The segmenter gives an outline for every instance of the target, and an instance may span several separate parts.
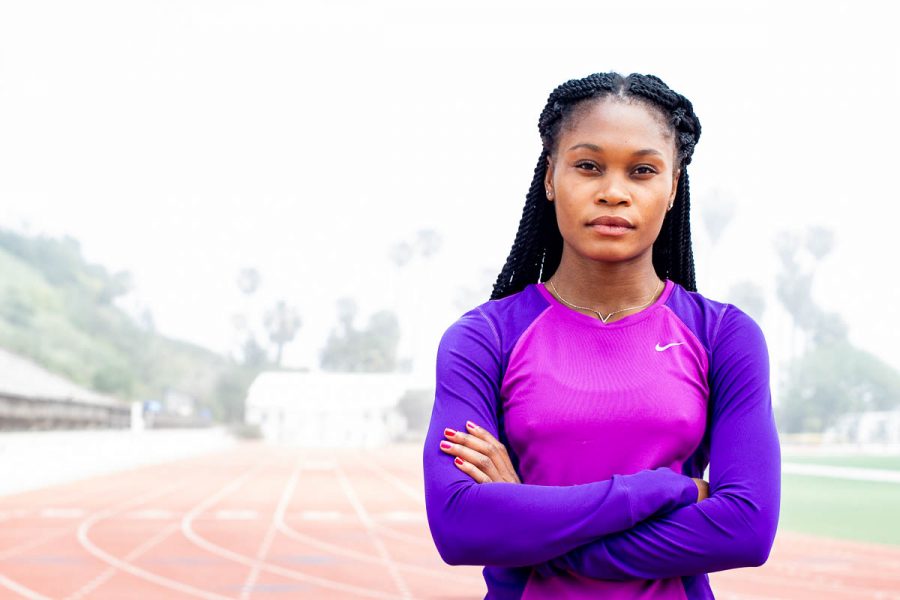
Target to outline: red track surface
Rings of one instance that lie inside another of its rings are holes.
[[[108,599],[387,598],[483,598],[485,591],[480,566],[450,567],[443,563],[433,546],[424,513],[421,476],[421,448],[412,444],[368,451],[304,449],[244,444],[228,451],[0,498],[0,598]],[[846,542],[780,532],[769,560],[764,567],[711,574],[717,598],[900,599],[900,548]]]

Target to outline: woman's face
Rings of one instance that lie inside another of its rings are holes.
[[[555,155],[550,157],[545,182],[550,200],[554,202],[558,225],[567,250],[597,261],[616,262],[631,259],[650,251],[661,229],[668,204],[675,198],[678,174],[674,172],[675,143],[659,118],[640,103],[627,103],[613,98],[594,102],[584,113],[573,115],[574,121],[560,134]],[[603,216],[621,217],[631,223],[631,227],[613,229],[589,222]]]

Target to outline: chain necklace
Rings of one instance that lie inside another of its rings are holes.
[[[557,296],[566,304],[574,308],[578,308],[595,312],[602,322],[606,323],[611,316],[618,313],[637,308],[642,308],[650,304],[663,282],[660,280],[656,288],[651,296],[651,300],[644,304],[639,306],[635,306],[614,311],[610,313],[604,318],[601,313],[592,308],[579,306],[573,304],[563,298],[559,293],[555,286],[554,282],[550,280],[550,284]]]

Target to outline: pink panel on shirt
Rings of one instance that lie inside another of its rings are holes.
[[[649,307],[608,324],[563,305],[540,284],[532,284],[551,304],[521,335],[512,351],[500,390],[509,444],[518,455],[523,484],[571,485],[608,479],[614,474],[629,474],[664,466],[680,472],[683,463],[700,444],[705,430],[709,394],[707,353],[699,341],[665,304],[673,288],[673,281],[667,279],[662,295]],[[680,578],[633,581],[598,581],[575,575],[543,579],[536,571],[530,579],[523,598],[685,598]]]

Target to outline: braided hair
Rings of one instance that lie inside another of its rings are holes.
[[[672,211],[667,212],[659,234],[652,247],[652,262],[658,277],[671,279],[690,291],[696,290],[689,217],[690,202],[688,177],[686,167],[690,163],[694,148],[700,136],[700,124],[688,99],[672,90],[657,76],[633,73],[625,77],[613,72],[592,74],[581,79],[572,79],[558,86],[550,95],[538,121],[538,127],[543,146],[526,199],[518,231],[508,258],[494,285],[491,300],[502,298],[522,290],[528,284],[548,280],[559,266],[563,247],[563,240],[558,226],[554,204],[548,201],[544,184],[547,168],[547,159],[555,153],[561,130],[576,112],[589,105],[591,101],[611,96],[631,101],[641,102],[662,116],[674,137],[676,149],[676,168],[681,170]]]

